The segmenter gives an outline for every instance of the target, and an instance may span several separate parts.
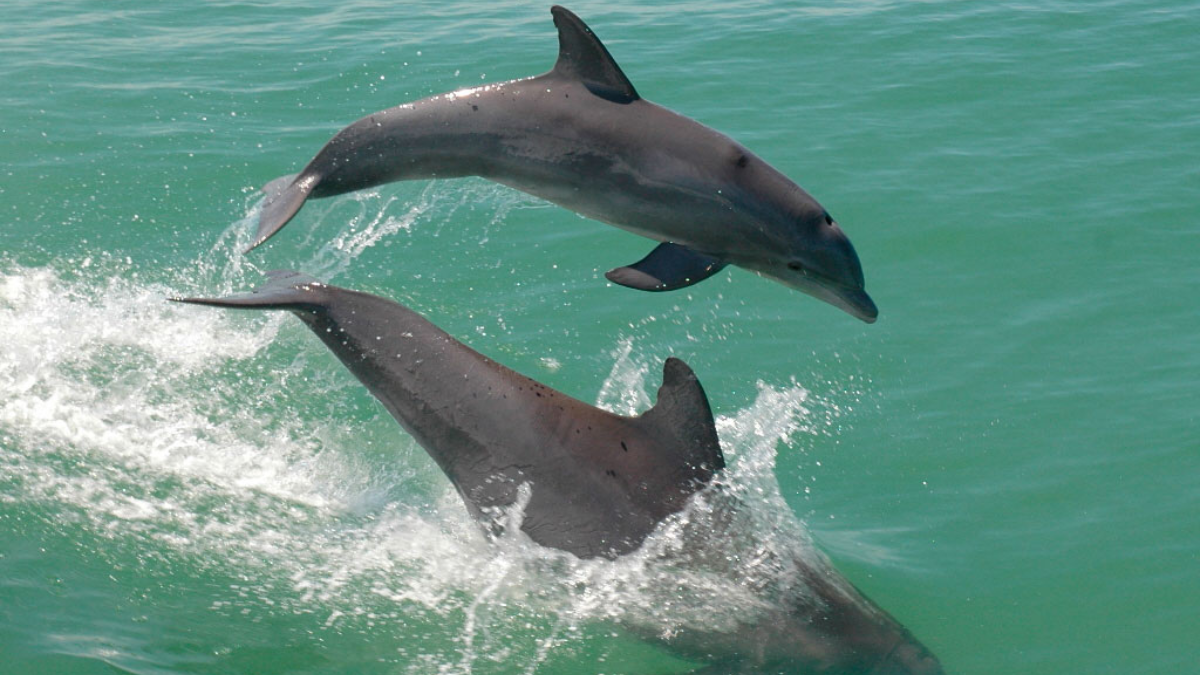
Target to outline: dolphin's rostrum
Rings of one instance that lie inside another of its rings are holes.
[[[861,265],[852,244],[827,211],[802,188],[737,142],[706,126],[642,99],[602,43],[577,16],[557,5],[551,9],[559,37],[559,55],[553,70],[540,76],[468,88],[409,103],[369,115],[340,131],[300,173],[268,183],[253,249],[283,227],[309,198],[327,197],[399,180],[480,176],[553,202],[583,215],[661,242],[644,260],[606,273],[609,281],[647,291],[675,290],[702,281],[728,265],[742,267],[828,302],[865,321],[873,322],[879,313],[864,288]]]
[[[725,464],[707,397],[691,369],[678,358],[667,358],[656,404],[637,418],[606,412],[523,376],[470,349],[411,310],[380,297],[331,286],[293,272],[273,272],[270,281],[255,292],[221,299],[189,298],[182,302],[235,308],[289,310],[301,319],[429,453],[456,487],[469,511],[490,530],[503,526],[503,512],[526,494],[520,527],[534,542],[585,558],[615,558],[636,551],[663,521],[681,512],[701,491],[725,509],[717,527],[692,533],[678,564],[725,565],[745,505],[723,497],[712,480]],[[682,655],[710,664],[705,673],[856,673],[880,675],[941,675],[939,661],[896,620],[860,593],[819,554],[783,561],[795,578],[778,586],[789,589],[782,597],[767,598],[758,617],[731,630],[690,629],[657,638]]]

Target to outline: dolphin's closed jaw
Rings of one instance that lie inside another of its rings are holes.
[[[811,271],[803,270],[798,275],[794,274],[786,278],[770,275],[787,285],[828,303],[867,323],[874,323],[878,316],[878,310],[874,302],[861,286],[848,286],[829,279]]]
[[[832,303],[858,318],[867,323],[874,323],[878,316],[878,309],[873,301],[863,289],[838,288],[833,290],[839,301]]]
[[[878,316],[878,310],[874,302],[861,286],[849,286],[830,279],[808,269],[788,266],[782,271],[756,269],[755,273],[763,277],[769,278],[834,306],[867,323],[874,323]]]

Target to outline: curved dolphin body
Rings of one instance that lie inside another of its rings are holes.
[[[470,512],[491,531],[503,525],[497,513],[518,502],[524,484],[527,494],[520,528],[535,542],[585,558],[619,556],[637,549],[661,521],[683,509],[691,496],[705,487],[725,464],[706,395],[690,368],[677,358],[667,359],[655,406],[638,417],[625,417],[603,411],[521,375],[468,348],[409,309],[379,297],[326,285],[293,272],[273,272],[271,281],[253,293],[220,299],[190,298],[182,302],[234,308],[289,310],[302,320],[432,456],[458,490]],[[661,640],[679,653],[711,664],[706,673],[854,673],[880,675],[940,675],[940,663],[905,628],[859,592],[822,557],[803,556],[785,564],[795,578],[781,598],[766,598],[770,608],[735,630],[689,630]],[[728,508],[715,527],[700,526],[690,535],[680,563],[722,568],[730,560],[730,541],[746,530],[738,525],[744,507],[711,492],[716,505]]]
[[[532,486],[520,528],[536,543],[587,558],[620,556],[637,548],[662,519],[682,509],[690,494],[703,487],[724,463],[707,399],[691,370],[680,359],[667,360],[657,405],[639,417],[628,418],[603,411],[520,375],[469,348],[407,308],[380,297],[331,286],[295,273],[274,271],[272,280],[252,294],[221,299],[188,299],[184,302],[219,306],[290,310],[297,315],[372,393],[411,436],[423,446],[451,480],[474,517],[498,529],[503,510],[517,503],[521,484]]]
[[[365,117],[339,132],[299,174],[278,179],[265,187],[266,196],[253,249],[291,220],[308,198],[327,197],[399,180],[480,176],[536,196],[589,217],[664,243],[636,264],[611,270],[606,276],[615,283],[646,291],[674,290],[702,281],[732,263],[824,300],[865,321],[873,322],[879,312],[865,291],[861,266],[851,243],[826,210],[807,192],[741,145],[717,131],[640,98],[605,47],[576,15],[557,5],[552,10],[561,48],[554,69],[541,76],[459,90],[391,108]]]

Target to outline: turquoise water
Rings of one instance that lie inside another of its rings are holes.
[[[619,627],[653,597],[635,563],[591,565],[551,558],[517,541],[485,542],[436,467],[296,320],[169,305],[164,297],[250,289],[267,269],[288,267],[404,302],[482,352],[572,395],[626,413],[648,407],[666,355],[687,359],[709,391],[736,485],[780,528],[761,537],[812,538],[849,578],[920,637],[953,673],[1194,673],[1200,661],[1200,427],[1198,423],[1200,108],[1196,2],[576,3],[643,96],[729,133],[806,187],[832,212],[856,245],[881,319],[869,327],[830,307],[735,268],[676,294],[640,294],[605,283],[602,272],[642,257],[651,242],[480,180],[400,184],[312,203],[266,247],[245,257],[263,182],[299,169],[334,132],[363,114],[438,92],[547,71],[557,51],[548,6],[514,2],[35,3],[9,2],[0,46],[0,653],[6,673],[675,673],[692,667]]]

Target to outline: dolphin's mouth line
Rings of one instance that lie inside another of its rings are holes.
[[[788,268],[794,271],[798,272],[806,278],[824,287],[842,289],[850,291],[863,291],[866,289],[861,285],[851,285],[828,276],[801,264],[797,263],[789,263]]]
[[[777,274],[757,272],[762,276],[771,278],[823,300],[868,323],[873,323],[879,312],[861,284],[850,284],[828,276],[805,266],[798,262],[787,263],[787,269],[795,274],[789,277]]]

